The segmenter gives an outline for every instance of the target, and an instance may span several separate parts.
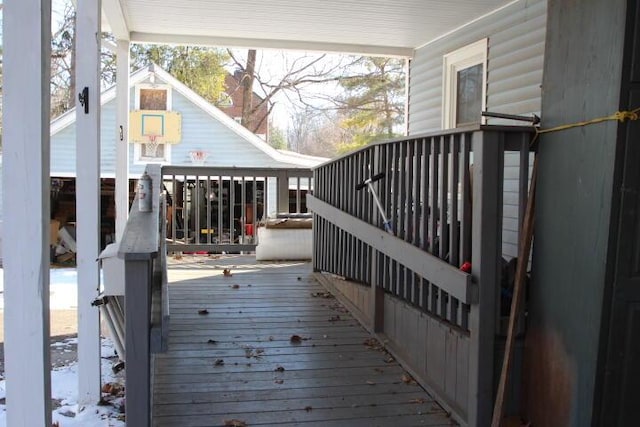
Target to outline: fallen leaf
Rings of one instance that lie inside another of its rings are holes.
[[[420,404],[422,404],[426,402],[427,401],[423,398],[417,398],[409,400],[409,403]]]
[[[218,359],[214,362],[214,366],[223,366],[224,364],[224,360],[222,359]]]
[[[297,277],[298,282],[299,281],[303,279],[301,277]]]
[[[230,286],[233,289],[239,289],[240,287],[240,285],[238,284],[234,284]]]
[[[247,427],[247,425],[245,421],[237,419],[232,419],[228,420],[224,420],[224,426],[227,427]]]
[[[385,363],[392,363],[396,360],[392,357],[388,357],[390,358],[385,359]]]
[[[273,336],[269,336],[268,339],[270,341],[274,341],[274,337]]]
[[[367,379],[366,384],[371,385],[375,385],[376,383],[374,381],[368,380]]]
[[[283,384],[284,382],[284,380],[282,379],[276,379],[274,382],[277,384]]]
[[[327,299],[334,298],[334,297],[330,292],[326,291],[324,292],[315,292],[311,293],[311,296],[314,297],[326,298]]]
[[[214,344],[214,345],[218,343],[216,340],[210,339],[206,342],[209,344]]]
[[[180,254],[175,254],[173,258],[176,260],[180,260],[184,257]]]
[[[279,366],[275,368],[274,371],[279,372],[284,372],[285,370],[285,368],[281,366]]]
[[[303,409],[307,412],[313,411],[312,410],[313,408],[311,406],[307,406]]]
[[[384,373],[384,370],[380,368],[374,368],[374,372],[375,371],[379,373]]]
[[[207,309],[199,309],[198,312],[199,315],[207,315],[209,313]]]
[[[341,319],[339,315],[336,315],[329,318],[330,323],[331,322],[340,321]]]
[[[293,343],[301,343],[302,339],[303,338],[298,335],[292,335],[290,338],[290,342]]]
[[[408,384],[416,384],[415,380],[409,375],[405,373],[405,374],[402,375],[401,379],[403,383]]]
[[[232,275],[231,270],[229,269],[224,269],[223,271],[223,275],[226,277],[231,277]]]

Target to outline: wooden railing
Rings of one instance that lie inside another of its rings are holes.
[[[171,251],[190,251],[227,252],[254,251],[256,244],[256,235],[259,219],[282,212],[293,213],[306,212],[305,194],[313,188],[312,173],[310,169],[297,168],[281,169],[266,168],[204,167],[164,166],[162,170],[163,184],[166,191],[168,204],[167,249]]]
[[[152,401],[151,366],[152,353],[165,350],[167,345],[169,313],[165,240],[164,235],[164,201],[161,195],[161,174],[159,165],[149,165],[146,170],[152,180],[152,212],[139,212],[137,195],[130,211],[130,215],[119,248],[118,257],[124,260],[125,278],[125,325],[126,373],[125,386],[127,397],[126,413],[127,425],[146,427],[152,425],[151,414]]]
[[[422,135],[371,145],[314,169],[315,191],[306,201],[314,214],[314,270],[336,274],[368,286],[361,289],[344,284],[341,290],[362,313],[373,331],[379,333],[393,352],[404,361],[411,371],[463,425],[489,425],[494,392],[494,351],[500,316],[500,280],[503,257],[502,233],[504,204],[505,152],[519,152],[508,155],[517,162],[507,170],[509,177],[517,168],[515,191],[509,191],[510,202],[520,213],[525,206],[528,181],[530,131],[522,128],[484,127]],[[384,231],[382,216],[371,193],[355,188],[367,179],[381,173],[385,176],[373,185],[391,225],[391,233]],[[466,262],[470,263],[471,274],[464,273],[460,268]]]

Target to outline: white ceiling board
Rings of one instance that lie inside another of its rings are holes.
[[[512,0],[273,0],[266,1],[245,0],[104,0],[110,8],[120,32],[125,28],[129,31],[131,40],[136,41],[187,44],[205,44],[234,47],[281,48],[304,50],[320,50],[405,56],[414,49],[450,31],[512,2]],[[122,12],[122,18],[117,18],[117,13],[118,6]]]

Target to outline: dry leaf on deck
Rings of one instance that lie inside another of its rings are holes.
[[[217,359],[214,363],[215,366],[223,366],[224,364],[224,360],[222,359]]]
[[[409,400],[409,403],[422,404],[426,402],[427,401],[423,398],[417,398]]]
[[[214,344],[214,345],[218,343],[216,340],[210,339],[206,342],[209,344]]]
[[[229,269],[224,269],[223,271],[223,275],[226,277],[231,277],[232,275],[231,270]]]
[[[312,409],[312,406],[307,406],[303,409],[308,412],[312,411],[313,407]]]
[[[205,315],[209,313],[207,309],[199,309],[198,312],[199,315]]]
[[[224,420],[224,426],[227,427],[247,427],[247,425],[245,421],[237,419],[232,419],[228,420]]]
[[[368,380],[367,379],[366,384],[371,385],[375,385],[376,383],[374,381]]]
[[[233,289],[239,289],[240,287],[240,285],[238,284],[234,284],[230,286]]]
[[[274,382],[277,384],[283,384],[284,382],[284,380],[282,379],[276,379]]]
[[[274,371],[279,372],[284,372],[285,370],[285,368],[281,366],[279,366],[275,368]]]
[[[302,339],[303,338],[298,335],[292,335],[290,338],[290,342],[293,343],[301,343]]]
[[[385,363],[392,363],[396,360],[392,357],[388,357],[390,358],[385,359]]]
[[[405,373],[405,374],[402,375],[401,379],[403,383],[408,384],[416,384],[415,380],[409,375]]]

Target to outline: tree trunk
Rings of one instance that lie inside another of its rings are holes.
[[[69,102],[68,109],[72,109],[75,105],[76,99],[76,34],[75,30],[76,26],[76,18],[75,12],[72,19],[73,21],[72,27],[74,30],[72,36],[71,56],[69,72],[70,76],[69,95]]]
[[[252,50],[248,50],[246,66],[242,77],[243,95],[241,124],[248,129],[250,128],[253,105],[253,87],[255,71],[256,55],[256,50],[250,49]]]

